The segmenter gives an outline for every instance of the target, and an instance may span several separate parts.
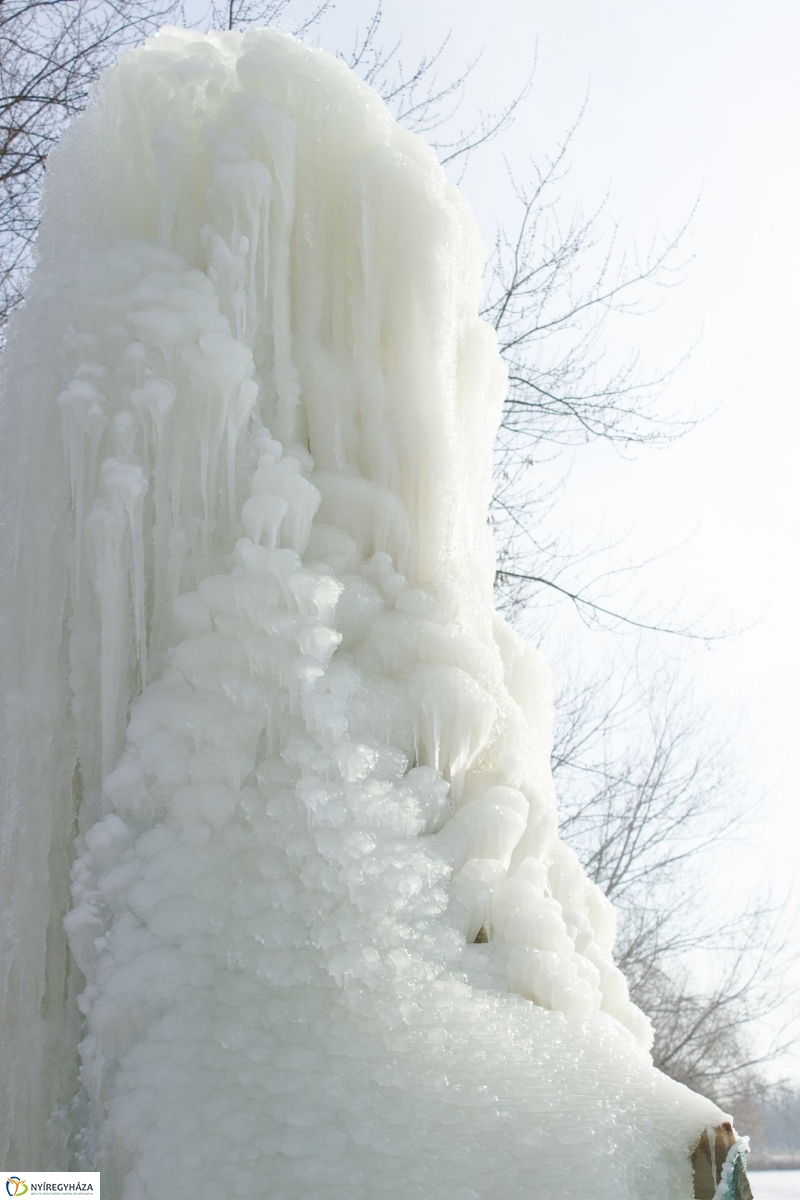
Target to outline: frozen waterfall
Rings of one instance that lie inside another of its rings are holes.
[[[551,706],[548,666],[492,611],[493,549],[487,529],[492,444],[505,383],[492,332],[476,317],[483,255],[472,216],[424,143],[396,126],[380,99],[337,60],[272,32],[202,36],[170,29],[118,62],[52,158],[30,298],[12,325],[3,411],[2,503],[6,797],[0,846],[5,945],[1,972],[4,1160],[38,1169],[99,1168],[107,1200],[236,1196],[272,1200],[680,1200],[693,1196],[689,1150],[722,1113],[651,1067],[649,1027],[613,963],[614,912],[558,836],[549,761]]]

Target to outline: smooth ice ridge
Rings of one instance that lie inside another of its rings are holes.
[[[10,920],[3,980],[8,1160],[99,1168],[110,1200],[229,1194],[278,1200],[490,1200],[678,1200],[692,1195],[689,1149],[721,1112],[652,1069],[649,1028],[613,962],[614,911],[558,837],[551,773],[549,669],[492,611],[493,552],[486,524],[493,438],[505,381],[491,332],[477,317],[482,252],[471,215],[424,144],[395,126],[379,98],[337,61],[269,31],[204,37],[169,29],[115,66],[54,157],[31,296],[13,329],[4,420],[7,552],[9,793],[2,879]]]

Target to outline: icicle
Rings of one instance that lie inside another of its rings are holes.
[[[180,151],[180,135],[173,122],[164,122],[153,131],[152,142],[157,179],[160,240],[163,245],[168,246],[172,244],[172,234],[180,189],[179,165]]]
[[[226,423],[227,437],[227,472],[229,521],[233,522],[235,516],[236,494],[236,452],[238,439],[256,404],[258,393],[258,385],[252,380],[246,379],[240,384],[236,398],[229,403]]]
[[[237,335],[247,345],[252,348],[256,324],[257,302],[257,267],[260,258],[263,281],[269,279],[269,217],[272,189],[272,180],[269,170],[259,161],[225,162],[216,167],[213,174],[215,190],[222,201],[221,207],[229,224],[228,248],[237,247],[239,259],[246,263],[246,305],[241,316],[241,329],[237,329]],[[266,286],[262,283],[262,294],[266,294]]]
[[[262,536],[266,529],[266,548],[273,549],[277,546],[280,526],[289,509],[289,501],[277,495],[263,493],[252,497],[245,502],[242,511],[242,517],[247,535],[256,546],[262,544]]]
[[[153,377],[147,380],[142,387],[132,391],[130,400],[142,423],[147,443],[152,440],[154,461],[159,461],[163,458],[165,426],[168,415],[174,404],[177,392],[174,384],[169,381]]]
[[[263,465],[259,461],[259,467],[253,478],[251,489],[253,496],[247,505],[265,505],[264,512],[269,511],[270,501],[260,501],[259,497],[268,494],[282,499],[286,506],[286,516],[282,526],[282,543],[302,557],[305,551],[310,534],[312,522],[320,503],[320,493],[300,472],[300,463],[292,457],[286,457],[274,466],[269,457]]]
[[[72,501],[75,509],[75,532],[74,579],[76,598],[80,597],[83,525],[86,502],[94,487],[96,458],[101,437],[107,423],[104,407],[104,398],[86,378],[75,378],[57,398],[61,409],[65,444],[69,458]],[[101,366],[92,371],[83,373],[99,373],[101,377],[106,373]]]
[[[142,502],[147,489],[147,482],[140,466],[107,458],[100,467],[105,498],[96,501],[84,524],[93,550],[90,572],[100,601],[101,617],[100,695],[102,752],[103,770],[109,770],[119,746],[120,703],[124,695],[123,679],[127,661],[127,622],[125,616],[132,599],[135,646],[141,679],[146,681],[147,671],[144,614],[144,580],[142,534]],[[129,540],[129,552],[125,554],[126,532]]]
[[[412,676],[411,687],[417,703],[416,735],[419,762],[436,768],[450,781],[452,794],[457,800],[461,797],[467,771],[486,745],[492,733],[496,717],[496,705],[489,695],[466,673],[456,668],[437,666],[416,668]]]
[[[248,121],[259,131],[261,143],[270,159],[273,177],[278,186],[273,191],[270,215],[270,242],[272,249],[269,262],[265,262],[263,290],[270,300],[278,427],[288,440],[293,441],[298,437],[297,414],[300,386],[292,355],[291,276],[291,243],[295,206],[295,172],[297,124],[290,116],[273,105],[262,103],[252,107]]]

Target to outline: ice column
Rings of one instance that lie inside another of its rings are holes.
[[[111,1200],[190,1195],[311,1198],[674,1200],[692,1195],[689,1151],[720,1111],[652,1069],[649,1027],[613,963],[614,913],[558,836],[550,768],[550,681],[546,664],[492,611],[493,551],[487,527],[492,445],[505,383],[492,332],[477,318],[482,253],[472,216],[424,143],[396,126],[378,97],[337,60],[269,31],[203,36],[170,29],[118,62],[52,158],[36,269],[26,307],[13,324],[3,417],[7,773],[1,875],[7,927],[2,971],[5,1161],[40,1167],[98,1166]]]

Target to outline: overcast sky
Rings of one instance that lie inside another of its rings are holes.
[[[385,0],[387,30],[403,29],[408,52],[433,46],[452,28],[450,59],[454,66],[484,50],[470,83],[468,104],[495,109],[522,84],[536,58],[534,88],[501,150],[515,165],[553,150],[589,95],[586,111],[573,145],[566,193],[590,206],[609,192],[608,213],[622,221],[622,239],[647,241],[655,229],[677,229],[701,196],[686,247],[692,261],[683,281],[634,332],[654,366],[672,363],[696,342],[690,361],[672,383],[667,405],[708,418],[678,445],[625,459],[602,447],[580,452],[558,513],[575,540],[626,535],[625,558],[636,562],[675,546],[634,583],[659,607],[681,598],[686,619],[701,615],[705,628],[739,627],[744,633],[691,655],[700,692],[742,725],[739,743],[749,771],[755,818],[745,845],[728,848],[716,858],[718,904],[770,882],[779,896],[791,888],[798,843],[798,610],[797,494],[798,490],[797,293],[800,276],[800,177],[796,163],[800,136],[800,6],[795,1],[675,0],[668,5],[629,0]],[[498,152],[491,152],[463,181],[487,237],[509,202]],[[372,4],[341,0],[326,39],[340,40],[358,10],[368,15]],[[587,640],[586,660],[605,654],[603,639]]]

